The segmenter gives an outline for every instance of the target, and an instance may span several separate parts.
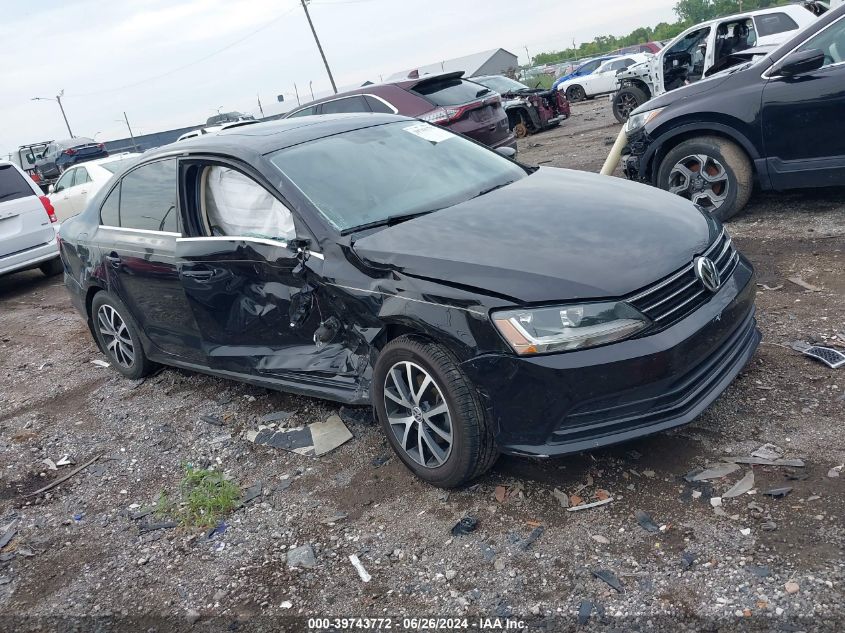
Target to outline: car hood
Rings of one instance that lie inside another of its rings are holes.
[[[638,108],[638,111],[645,111],[660,107],[664,107],[681,101],[690,99],[718,88],[727,80],[730,75],[716,75],[681,87],[659,96],[647,102]]]
[[[686,200],[649,186],[584,172],[542,167],[536,172],[508,186],[441,211],[386,228],[356,240],[352,249],[367,263],[461,288],[470,287],[483,294],[526,303],[622,297],[653,283],[688,264],[716,238],[717,224]]]

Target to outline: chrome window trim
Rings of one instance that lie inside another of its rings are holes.
[[[845,14],[827,25],[827,26],[808,37],[780,58],[779,62],[795,52],[806,44],[832,27],[838,24],[845,19]],[[774,65],[762,73],[761,78],[767,80],[782,79],[785,77],[781,75],[769,75],[768,73],[772,72],[777,64],[772,64]],[[818,70],[823,70],[840,66],[845,65],[845,61],[840,62],[819,68]]]
[[[140,229],[99,224],[98,228],[118,231],[156,235],[180,238],[183,237],[181,233],[163,231]]]
[[[289,118],[300,112],[309,108],[314,108],[325,104],[356,97],[371,97],[381,102],[392,110],[392,114],[398,114],[399,110],[394,106],[383,98],[377,95],[370,93],[356,93],[331,99],[302,107],[289,113],[285,118]],[[310,116],[317,116],[316,115],[307,115]]]
[[[204,236],[202,237],[178,237],[175,242],[220,241],[242,241],[258,243],[276,247],[287,248],[289,243],[285,241],[278,240],[274,240],[267,238],[245,237],[233,236]],[[309,251],[309,255],[318,259],[324,260],[324,255],[320,253]]]

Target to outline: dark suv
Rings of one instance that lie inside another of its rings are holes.
[[[505,147],[516,149],[516,139],[510,128],[507,114],[502,106],[501,97],[487,87],[463,78],[462,71],[382,84],[374,84],[309,103],[291,112],[286,118],[312,115],[363,112],[399,114],[422,119],[432,123],[448,127],[451,131],[463,134],[494,149]]]
[[[622,161],[628,178],[649,183],[685,197],[724,221],[744,209],[754,187],[777,190],[845,185],[845,7],[829,12],[761,60],[748,62],[650,101],[633,112],[626,126],[629,144]]]
[[[57,177],[72,165],[94,159],[107,157],[108,153],[103,143],[99,143],[89,138],[81,137],[77,137],[70,139],[50,142],[44,150],[42,157],[36,161],[36,171],[43,180]]]

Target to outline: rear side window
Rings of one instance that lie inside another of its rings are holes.
[[[394,110],[384,102],[372,96],[366,96],[365,98],[372,112],[377,113],[382,113],[393,114]]]
[[[316,106],[311,107],[305,108],[288,116],[287,118],[294,118],[298,117],[316,115]]]
[[[74,187],[91,181],[90,177],[87,170],[83,167],[77,167],[76,170],[76,175],[74,181]]]
[[[370,112],[370,109],[362,95],[340,99],[328,102],[322,104],[321,114],[353,113]]]
[[[0,165],[0,203],[35,195],[33,190],[22,175],[11,165]]]
[[[177,171],[175,158],[144,165],[130,172],[122,179],[119,210],[120,227],[143,230],[175,232],[179,232],[178,212],[176,203],[177,197]]]
[[[791,17],[784,13],[774,13],[755,17],[757,36],[767,36],[798,29],[798,25]]]
[[[101,207],[100,218],[100,224],[105,226],[120,227],[119,210],[120,188],[120,183],[111,191]]]
[[[459,105],[471,102],[489,93],[489,88],[457,78],[451,78],[443,80],[432,80],[415,85],[411,92],[421,95],[436,106],[446,106]]]

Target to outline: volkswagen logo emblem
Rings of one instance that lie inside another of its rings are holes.
[[[720,287],[721,283],[719,271],[713,261],[706,257],[697,257],[694,262],[694,269],[696,277],[700,280],[704,287],[711,292],[715,292]]]

